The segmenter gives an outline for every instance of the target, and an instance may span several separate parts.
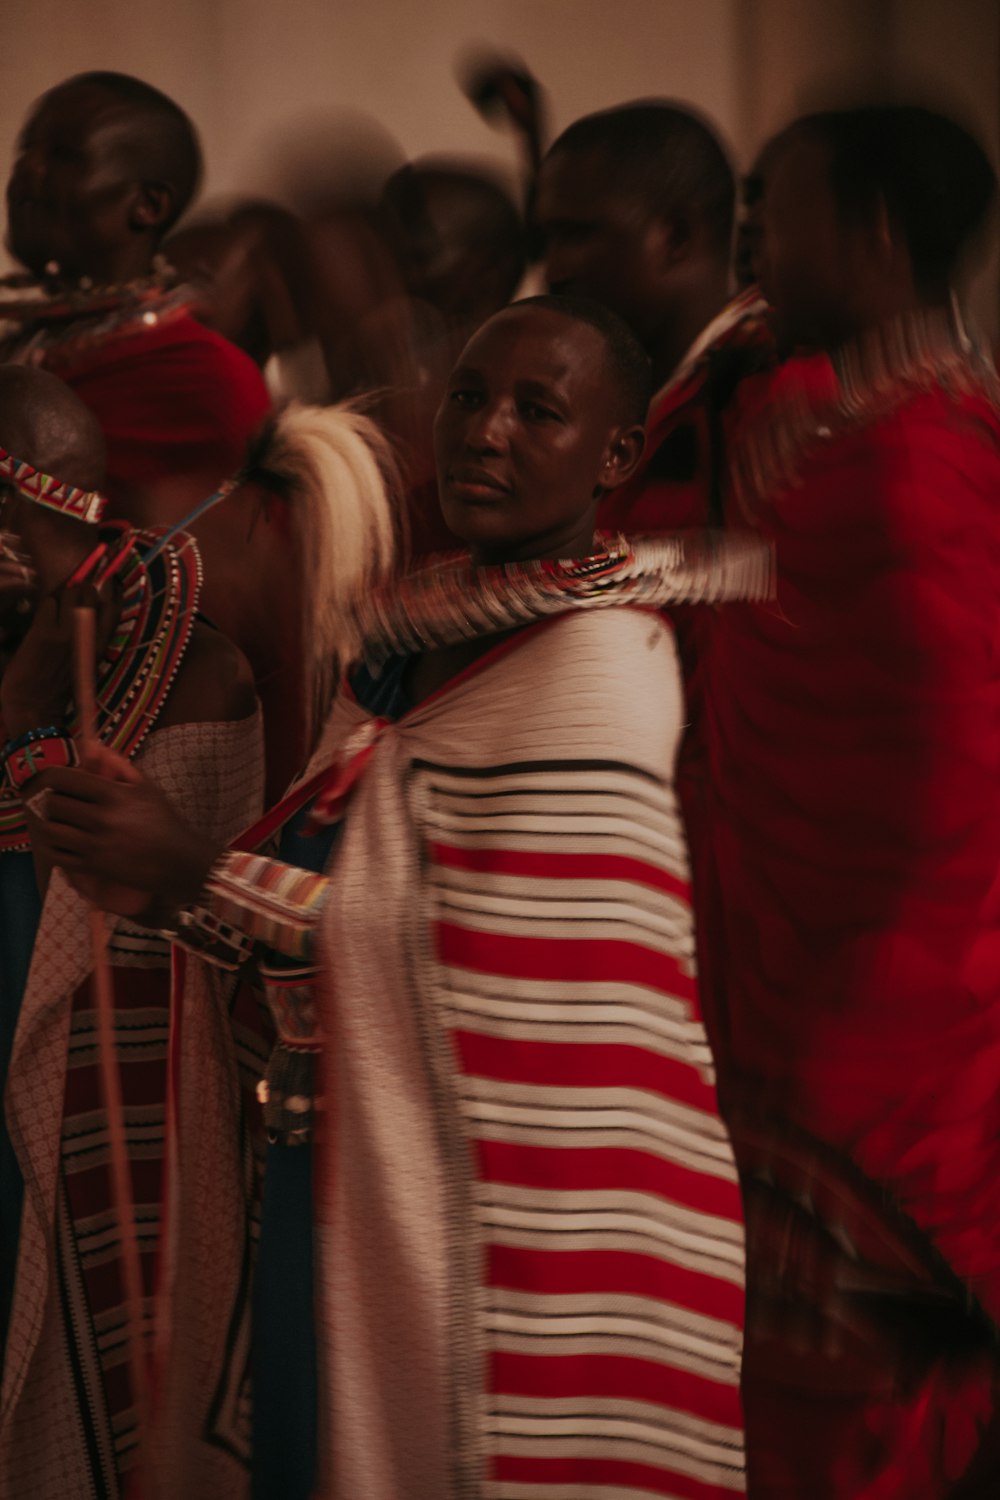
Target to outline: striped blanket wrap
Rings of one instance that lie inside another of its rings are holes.
[[[56,870],[50,881],[19,1021],[5,1099],[5,1114],[26,1184],[16,1285],[6,1351],[0,1408],[0,1497],[5,1500],[117,1500],[128,1491],[138,1443],[135,1398],[128,1372],[120,1222],[110,1179],[108,1121],[100,1093],[87,906]],[[148,930],[115,918],[108,935],[115,990],[115,1041],[121,1077],[135,1223],[146,1299],[145,1347],[152,1354],[154,1290],[167,1232],[184,1246],[172,1291],[173,1332],[169,1373],[157,1392],[156,1470],[160,1495],[195,1500],[239,1500],[247,1491],[248,1414],[236,1399],[220,1404],[214,1382],[234,1331],[241,1329],[240,1296],[255,1173],[246,1148],[238,1042],[221,988],[189,987],[182,1034],[170,1021],[170,944]],[[260,714],[242,721],[171,726],[150,735],[135,762],[187,818],[218,839],[230,838],[259,811],[264,785]],[[168,1054],[173,1046],[183,1097],[183,1135],[175,1143],[169,1217],[163,1212]]]
[[[672,784],[684,706],[671,629],[652,611],[576,611],[519,632],[392,725],[379,721],[377,743],[353,789],[319,923],[319,1007],[324,1040],[317,1150],[316,1237],[321,1400],[319,1493],[327,1500],[717,1500],[745,1491],[739,1379],[743,1309],[743,1230],[734,1158],[716,1107],[712,1062],[699,1013],[687,853]],[[333,764],[370,718],[347,693],[335,707],[314,766]]]

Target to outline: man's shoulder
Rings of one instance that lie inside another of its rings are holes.
[[[47,363],[74,387],[129,380],[144,388],[158,386],[176,391],[188,385],[199,394],[212,390],[234,393],[265,411],[270,402],[261,372],[245,352],[188,313],[143,329],[126,331],[63,362],[56,349]]]

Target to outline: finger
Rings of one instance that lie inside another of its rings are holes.
[[[9,563],[0,566],[0,594],[6,606],[22,597],[37,598],[37,578],[26,565]]]
[[[80,767],[106,780],[135,785],[143,781],[142,775],[127,759],[100,742],[88,746],[81,756]]]
[[[81,767],[55,767],[46,771],[46,784],[62,796],[75,802],[90,803],[103,807],[109,804],[114,795],[108,778]]]
[[[53,788],[49,788],[51,793],[46,808],[45,823],[51,837],[68,830],[85,835],[92,840],[105,829],[107,821],[103,809],[99,804],[58,792]]]
[[[64,825],[56,826],[47,821],[41,828],[41,832],[33,841],[41,852],[47,855],[51,862],[67,870],[73,869],[92,873],[94,857],[99,845],[93,834]]]

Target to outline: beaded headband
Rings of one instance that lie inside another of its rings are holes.
[[[0,481],[8,479],[22,496],[31,501],[86,523],[95,524],[101,520],[107,505],[107,499],[97,491],[86,491],[42,473],[25,461],[17,459],[0,446]]]

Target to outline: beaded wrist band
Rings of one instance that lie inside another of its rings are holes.
[[[19,736],[11,739],[5,743],[0,753],[0,766],[2,766],[13,752],[37,741],[55,738],[64,735],[65,730],[55,725],[50,725],[31,729]]]
[[[4,768],[13,786],[20,792],[33,779],[44,771],[52,768],[78,765],[79,758],[75,743],[65,732],[54,727],[29,732],[4,748]]]
[[[226,867],[230,851],[224,851],[211,867],[201,891],[195,901],[177,912],[172,927],[160,929],[160,935],[196,953],[218,967],[236,970],[253,954],[253,940],[212,911],[210,890],[213,877]]]

